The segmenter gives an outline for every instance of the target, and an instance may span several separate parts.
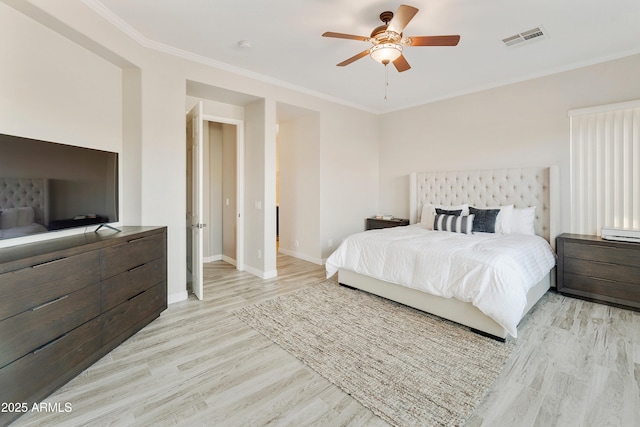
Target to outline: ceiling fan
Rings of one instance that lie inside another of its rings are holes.
[[[403,47],[410,46],[456,46],[460,39],[460,35],[420,36],[407,37],[403,36],[403,30],[418,12],[417,8],[406,5],[400,5],[396,13],[385,11],[380,14],[380,20],[385,24],[375,28],[369,37],[332,32],[326,32],[321,36],[363,41],[372,43],[372,47],[361,52],[344,61],[337,64],[337,66],[346,66],[368,55],[385,66],[392,62],[399,73],[411,68],[402,53]]]

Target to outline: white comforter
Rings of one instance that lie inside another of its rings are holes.
[[[514,234],[496,234],[482,233],[471,235],[426,230],[418,225],[367,231],[348,237],[326,261],[327,278],[342,268],[385,281],[413,288],[443,297],[453,297],[465,302],[470,302],[506,329],[513,337],[517,336],[516,328],[524,313],[527,302],[526,293],[555,266],[555,255],[546,240],[538,236]]]

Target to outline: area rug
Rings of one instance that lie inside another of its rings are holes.
[[[246,323],[279,345],[392,425],[403,426],[447,426],[462,425],[476,407],[503,367],[514,346],[513,339],[503,343],[478,335],[459,325],[364,292],[343,287],[334,282],[328,281],[237,310],[235,314]]]

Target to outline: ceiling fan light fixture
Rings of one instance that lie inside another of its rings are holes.
[[[376,61],[386,65],[387,64],[394,61],[402,55],[402,47],[400,44],[392,43],[381,43],[372,47],[369,51],[370,56]]]

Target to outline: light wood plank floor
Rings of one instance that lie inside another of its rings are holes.
[[[329,426],[386,426],[385,422],[278,346],[237,319],[232,313],[237,308],[312,285],[324,280],[323,267],[280,254],[278,258],[278,279],[262,280],[220,261],[205,265],[205,301],[189,300],[173,304],[155,321],[45,400],[50,403],[71,403],[72,411],[68,413],[28,413],[12,425],[76,426],[113,425],[119,426],[206,425],[219,426],[306,425]],[[544,297],[520,326],[520,333],[515,350],[498,379],[467,424],[473,426],[640,426],[640,313],[563,297],[551,292]]]

